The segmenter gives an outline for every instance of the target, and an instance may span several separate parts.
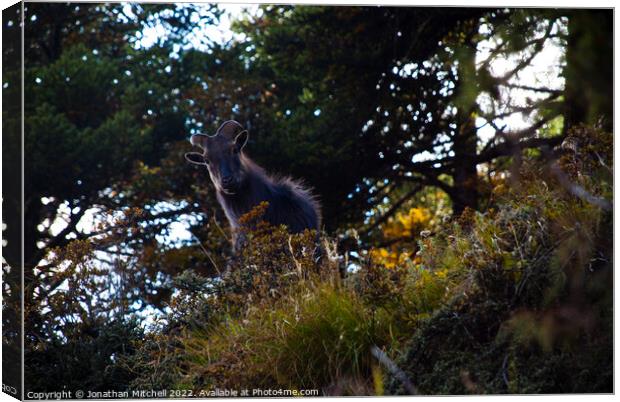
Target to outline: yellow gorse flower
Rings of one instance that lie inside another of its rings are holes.
[[[416,236],[419,232],[427,227],[432,217],[431,212],[426,208],[411,208],[407,213],[397,213],[394,220],[388,223],[383,231],[384,236],[387,238],[404,238]]]
[[[410,239],[417,237],[420,232],[428,227],[432,218],[432,215],[429,209],[421,207],[414,207],[405,212],[400,212],[383,228],[383,234],[386,239]],[[371,250],[371,257],[373,261],[390,269],[394,268],[397,266],[403,266],[413,258],[413,252],[397,247],[381,248]]]

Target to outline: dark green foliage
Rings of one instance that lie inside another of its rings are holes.
[[[96,391],[116,390],[120,391],[125,390],[135,374],[128,372],[118,365],[119,361],[136,352],[133,344],[145,336],[137,321],[120,319],[109,322],[98,323],[86,329],[76,328],[76,335],[67,340],[60,338],[37,343],[25,353],[25,361],[28,368],[25,372],[26,378],[27,390],[35,392],[48,392],[65,390],[74,391],[78,389]]]
[[[568,100],[566,109],[567,129],[581,123],[593,124],[602,123],[604,129],[610,131],[613,126],[613,106],[609,101],[613,96],[610,84],[613,80],[613,45],[608,39],[608,33],[613,24],[613,16],[606,10],[586,10],[582,11],[574,11],[569,14],[569,37],[566,56],[568,64],[564,75],[567,81],[566,94]]]
[[[253,47],[248,56],[257,58],[251,67],[264,76],[270,88],[269,101],[258,122],[252,121],[261,137],[255,146],[257,160],[279,171],[288,171],[306,178],[322,197],[326,224],[329,230],[360,220],[359,211],[374,207],[377,202],[367,191],[378,180],[387,179],[401,183],[404,172],[412,170],[408,166],[390,171],[393,165],[402,164],[417,152],[430,148],[440,133],[450,134],[446,129],[448,123],[440,118],[450,103],[449,96],[440,96],[439,91],[445,84],[434,74],[445,69],[437,59],[437,42],[461,21],[477,18],[484,13],[483,9],[425,9],[358,7],[353,8],[267,6],[257,22],[262,29],[254,29],[249,22],[239,24],[239,30],[248,34]],[[434,65],[426,75],[415,79],[394,72],[409,64],[423,62]],[[413,120],[413,112],[421,102],[427,105],[433,118]],[[412,136],[416,137],[413,148],[403,146]],[[337,180],[322,172],[340,171]]]

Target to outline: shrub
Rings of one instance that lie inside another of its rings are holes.
[[[613,235],[611,213],[589,198],[609,196],[610,175],[604,172],[611,164],[611,148],[605,148],[609,134],[582,127],[571,132],[568,138],[588,138],[583,152],[560,158],[563,173],[571,179],[569,187],[561,174],[550,175],[545,165],[529,160],[521,168],[519,186],[503,191],[494,208],[482,213],[471,211],[463,215],[460,220],[438,230],[437,235],[421,241],[420,259],[422,267],[438,274],[443,271],[455,279],[434,303],[428,318],[421,321],[403,348],[397,362],[425,394],[505,393],[612,392],[612,386],[612,240]],[[404,392],[400,382],[392,380],[388,389],[395,394]],[[403,295],[403,300],[417,300],[426,293],[418,291],[413,295]],[[427,290],[432,289],[424,280],[415,282]],[[606,137],[598,142],[591,140],[598,136]],[[589,195],[574,190],[577,185]]]

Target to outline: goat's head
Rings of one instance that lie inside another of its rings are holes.
[[[184,158],[191,163],[206,166],[212,181],[218,190],[229,195],[236,194],[245,180],[246,175],[241,162],[241,152],[248,139],[248,132],[236,121],[230,120],[225,122],[220,126],[215,135],[210,136],[203,134],[193,135],[190,140],[192,145],[198,146],[202,149],[202,153],[194,152],[186,153]]]

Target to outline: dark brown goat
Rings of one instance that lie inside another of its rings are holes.
[[[184,155],[190,163],[206,166],[216,190],[216,195],[232,228],[234,249],[238,249],[240,240],[238,234],[239,218],[264,201],[269,203],[264,219],[274,225],[286,225],[290,233],[299,233],[306,229],[318,230],[320,226],[320,210],[318,202],[308,189],[288,177],[280,178],[269,176],[264,170],[243,153],[243,149],[248,139],[248,133],[238,122],[230,120],[223,123],[213,136],[201,134],[193,135],[190,140],[193,145],[201,147],[204,153],[191,152]]]

